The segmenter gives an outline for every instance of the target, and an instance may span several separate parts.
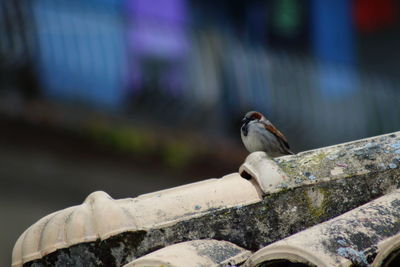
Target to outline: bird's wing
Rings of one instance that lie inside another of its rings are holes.
[[[263,123],[264,127],[269,131],[275,135],[278,139],[282,141],[285,146],[289,149],[290,148],[287,140],[285,136],[275,127],[271,124],[269,124]]]

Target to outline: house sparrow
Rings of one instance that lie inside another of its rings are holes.
[[[270,157],[276,157],[285,155],[294,154],[290,149],[287,140],[283,134],[268,120],[260,113],[256,111],[251,111],[246,114],[242,120],[243,124],[241,128],[241,138],[247,150],[251,153],[257,151],[263,151],[267,153]]]

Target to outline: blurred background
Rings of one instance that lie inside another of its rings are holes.
[[[260,110],[287,136],[293,150],[297,152],[400,130],[400,0],[97,0],[0,0],[0,211],[1,217],[0,266],[9,266],[13,244],[21,233],[38,219],[54,211],[81,203],[88,194],[96,190],[104,190],[115,198],[134,197],[140,194],[235,172],[247,154],[241,143],[239,134],[240,120],[247,110]]]

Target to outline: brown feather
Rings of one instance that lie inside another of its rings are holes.
[[[261,113],[257,112],[252,112],[250,116],[252,118],[250,119],[255,119],[260,120],[264,117],[263,116]]]
[[[274,134],[277,138],[281,140],[288,149],[290,148],[287,140],[285,136],[275,127],[271,124],[267,124],[263,123],[264,127],[269,131]]]

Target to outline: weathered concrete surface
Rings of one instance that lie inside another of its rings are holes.
[[[189,241],[169,246],[146,255],[123,266],[126,267],[158,267],[162,266],[169,267],[226,267],[236,266],[245,262],[251,254],[251,252],[225,241],[207,240],[195,240],[193,241]]]
[[[81,205],[75,206],[47,215],[28,228],[18,239],[13,250],[13,266],[19,266],[23,263],[38,259],[57,250],[73,246],[85,242],[92,242],[98,240],[106,240],[111,237],[126,232],[135,232],[161,228],[208,213],[240,205],[244,206],[260,202],[262,198],[261,193],[253,182],[242,178],[238,173],[218,179],[210,179],[195,183],[143,195],[136,198],[130,198],[115,200],[104,192],[98,191],[89,195]]]
[[[247,249],[255,251],[275,241],[279,240],[316,224],[330,219],[391,191],[399,187],[400,183],[400,140],[399,133],[385,135],[326,148],[319,149],[277,159],[277,163],[286,173],[289,178],[288,182],[280,185],[281,191],[265,196],[257,203],[214,210],[210,207],[207,211],[203,211],[201,216],[178,221],[173,224],[151,229],[120,233],[104,240],[100,240],[79,244],[53,252],[39,259],[25,263],[24,266],[63,266],[67,264],[89,266],[120,266],[136,258],[168,245],[184,241],[209,238],[228,241]]]
[[[397,240],[397,242],[392,242],[388,252],[398,249],[399,234],[400,228],[400,190],[396,190],[395,192],[388,194],[328,221],[317,225],[282,240],[276,242],[254,253],[248,260],[244,266],[249,267],[258,266],[262,264],[268,265],[277,260],[286,260],[289,262],[300,262],[311,266],[326,267],[335,266],[340,267],[353,266],[381,266],[386,257],[377,257],[377,255],[385,251],[381,245],[390,239]]]

